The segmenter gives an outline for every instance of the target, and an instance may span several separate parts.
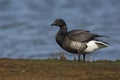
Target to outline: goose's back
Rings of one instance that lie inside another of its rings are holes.
[[[81,42],[87,42],[94,38],[94,34],[93,34],[89,31],[83,30],[77,29],[79,30],[73,30],[68,32],[66,36],[71,40]]]

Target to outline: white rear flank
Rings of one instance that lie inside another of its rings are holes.
[[[108,47],[109,45],[103,42],[94,40],[92,40],[87,43],[85,44],[87,44],[87,48],[85,50],[86,53],[90,53],[97,50],[98,49],[105,48],[103,47]],[[102,45],[102,47],[98,46],[98,44]]]

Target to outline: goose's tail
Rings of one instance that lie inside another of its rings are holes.
[[[98,34],[94,34],[95,39],[97,37],[102,37],[111,38],[108,36],[100,35]]]
[[[100,50],[100,48],[103,48],[108,47],[110,45],[108,43],[98,40],[95,41],[95,42]]]

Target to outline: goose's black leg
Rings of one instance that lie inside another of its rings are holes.
[[[78,62],[80,62],[80,59],[81,55],[79,53],[78,55]]]
[[[83,62],[85,62],[85,60],[86,54],[84,52],[83,57]]]

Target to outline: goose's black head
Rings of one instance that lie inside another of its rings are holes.
[[[66,24],[63,19],[57,19],[50,25],[53,26],[57,26],[62,27],[66,26]]]

